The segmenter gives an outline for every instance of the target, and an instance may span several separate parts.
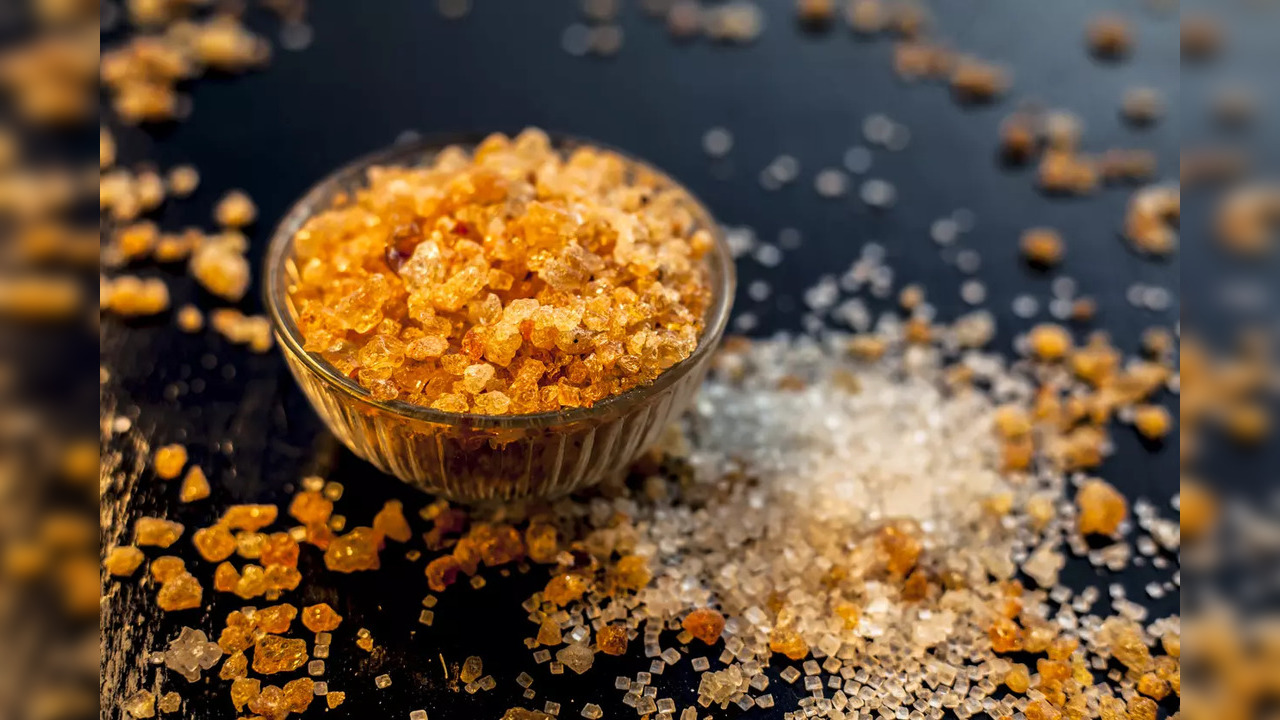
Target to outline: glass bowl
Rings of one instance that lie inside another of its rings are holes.
[[[481,138],[426,139],[396,145],[354,161],[317,183],[287,212],[272,236],[266,257],[264,283],[267,307],[279,346],[293,376],[326,425],[353,453],[380,469],[421,490],[459,501],[501,500],[562,495],[621,474],[684,411],[700,386],[726,325],[734,295],[735,278],[732,260],[720,227],[695,198],[696,221],[715,236],[714,248],[706,257],[712,289],[704,330],[692,355],[663,372],[653,383],[598,401],[592,407],[525,415],[491,415],[451,413],[397,400],[381,401],[318,356],[306,351],[287,289],[298,278],[292,250],[294,234],[310,216],[328,207],[334,195],[364,185],[367,167],[383,164],[412,165],[428,161],[450,144],[472,149]],[[553,145],[562,152],[584,144],[614,150],[598,143],[553,135]],[[644,166],[677,185],[666,174]]]

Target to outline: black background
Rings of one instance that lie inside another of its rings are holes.
[[[1153,13],[1138,2],[977,0],[934,3],[937,34],[956,48],[1011,67],[1015,85],[1007,98],[991,106],[959,107],[943,85],[906,85],[891,72],[891,41],[856,39],[841,20],[826,34],[799,29],[790,2],[767,2],[765,33],[748,48],[677,42],[631,3],[623,3],[624,45],[615,58],[572,57],[559,47],[565,26],[583,20],[570,2],[480,1],[465,19],[446,21],[429,2],[319,3],[309,12],[315,42],[300,53],[278,49],[268,69],[239,77],[205,77],[192,85],[193,115],[182,123],[152,130],[120,129],[123,160],[195,164],[203,181],[193,199],[169,203],[158,217],[165,229],[211,225],[212,205],[225,190],[243,187],[259,205],[261,217],[251,233],[255,267],[274,222],[304,190],[342,162],[392,143],[402,132],[517,130],[528,125],[599,139],[654,162],[690,187],[726,225],[749,225],[767,242],[788,226],[801,230],[804,242],[775,269],[740,259],[737,310],[760,317],[757,333],[799,329],[800,294],[824,273],[841,273],[869,241],[884,243],[896,282],[923,282],[943,319],[968,310],[958,296],[964,276],[928,237],[931,222],[965,207],[977,221],[955,247],[979,250],[989,306],[998,316],[1001,352],[1032,322],[1014,318],[1008,306],[1017,294],[1032,293],[1047,306],[1051,276],[1028,271],[1018,260],[1017,237],[1027,227],[1044,224],[1061,230],[1069,247],[1062,271],[1100,304],[1099,323],[1130,351],[1143,327],[1175,324],[1177,308],[1157,314],[1129,307],[1124,291],[1136,281],[1180,291],[1179,263],[1147,260],[1131,252],[1117,234],[1130,190],[1109,188],[1089,198],[1049,199],[1035,190],[1033,170],[1001,167],[996,154],[997,123],[1023,99],[1073,110],[1085,119],[1085,150],[1142,146],[1158,153],[1162,178],[1176,178],[1179,134],[1207,133],[1197,106],[1180,129],[1177,15]],[[423,499],[334,445],[275,354],[253,356],[211,333],[184,335],[167,318],[138,324],[104,318],[101,351],[109,376],[101,410],[134,418],[134,429],[110,441],[103,459],[120,477],[103,501],[127,504],[127,517],[169,512],[193,529],[211,521],[217,508],[231,501],[285,501],[297,480],[313,471],[344,483],[348,492],[338,508],[352,526],[367,523],[386,497],[401,496],[412,511]],[[532,661],[522,639],[536,632],[518,605],[547,579],[541,570],[507,578],[489,570],[485,588],[456,587],[443,594],[431,629],[415,623],[426,586],[420,567],[390,547],[380,572],[345,577],[310,572],[320,557],[303,551],[304,587],[292,603],[331,602],[347,619],[336,637],[325,678],[349,700],[328,718],[402,718],[421,707],[434,719],[499,717],[512,704],[540,709],[547,698],[562,703],[561,717],[577,717],[584,702],[599,702],[608,717],[632,717],[612,685],[615,676],[649,669],[635,642],[631,658],[604,657],[584,676],[553,676]],[[812,187],[820,168],[839,167],[846,148],[863,144],[861,121],[878,111],[909,127],[912,141],[904,151],[876,150],[869,174],[895,184],[899,201],[887,212],[872,211],[855,196],[823,200]],[[239,599],[215,596],[212,609],[157,617],[153,587],[125,582],[114,589],[102,622],[109,648],[125,624],[156,632],[126,655],[164,646],[184,623],[215,632]],[[1123,429],[1102,473],[1133,498],[1145,495],[1164,507],[1175,489],[1177,447],[1148,448]],[[146,469],[145,447],[183,441],[214,483],[214,499],[186,508],[176,504],[177,483],[161,484]],[[1102,10],[1115,10],[1135,22],[1137,48],[1125,62],[1102,63],[1087,56],[1083,39],[1087,22]],[[1117,109],[1125,89],[1141,83],[1164,91],[1172,112],[1153,128],[1135,129],[1122,122]],[[226,683],[215,680],[190,686],[175,675],[165,683],[186,697],[183,718],[231,717]],[[439,654],[451,663],[480,654],[499,688],[472,696],[443,689]],[[799,159],[799,181],[774,193],[760,188],[759,171],[783,152]],[[178,268],[143,267],[168,279],[176,301],[214,305]],[[691,703],[695,681],[686,659],[661,679],[662,695]],[[712,126],[728,127],[736,140],[727,162],[714,163],[701,150],[702,135]],[[371,657],[353,646],[356,627],[368,627],[384,652]],[[778,718],[798,688],[774,681],[779,708],[744,715]],[[128,673],[103,673],[125,695],[139,687],[137,659]],[[750,301],[744,290],[756,278],[768,279],[775,294],[763,304]],[[524,701],[513,678],[523,670],[535,677],[536,700]],[[183,539],[178,546],[203,579],[212,573]],[[1137,598],[1150,570],[1121,578]],[[276,21],[251,13],[250,24],[271,35]],[[1155,616],[1178,611],[1176,596],[1155,604]],[[372,677],[390,672],[393,686],[375,691]],[[242,309],[260,312],[257,284]],[[1086,583],[1093,570],[1073,567],[1070,577]],[[1205,264],[1219,262],[1201,247],[1191,252]]]

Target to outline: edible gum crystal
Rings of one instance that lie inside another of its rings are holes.
[[[692,198],[669,180],[613,152],[584,146],[561,153],[543,132],[529,128],[514,138],[490,135],[470,155],[456,147],[441,151],[428,166],[368,168],[368,186],[310,218],[292,239],[299,276],[289,293],[306,346],[381,400],[399,399],[445,411],[502,414],[542,412],[586,406],[649,382],[695,350],[711,297],[709,275],[702,259],[715,242]]]

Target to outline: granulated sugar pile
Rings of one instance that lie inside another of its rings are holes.
[[[939,350],[917,345],[874,362],[852,359],[850,338],[839,335],[825,339],[774,340],[739,345],[723,354],[716,376],[704,386],[687,432],[670,449],[687,458],[692,476],[673,486],[652,479],[639,497],[556,507],[599,527],[585,534],[582,544],[596,554],[647,557],[652,579],[634,594],[620,597],[606,584],[583,596],[584,613],[550,614],[573,640],[618,620],[641,634],[655,675],[684,655],[661,645],[661,629],[685,630],[675,639],[696,657],[705,620],[723,624],[722,668],[702,674],[698,705],[773,706],[765,667],[782,659],[803,660],[805,691],[796,717],[940,717],[946,708],[964,718],[983,711],[992,717],[1058,717],[1064,704],[1080,717],[1096,717],[1150,670],[1150,657],[1129,667],[1137,673],[1113,687],[1094,685],[1088,669],[1104,670],[1115,645],[1146,644],[1152,637],[1123,619],[1080,618],[1101,593],[1096,588],[1077,595],[1056,583],[1064,534],[1081,543],[1068,502],[1059,521],[1051,497],[1060,497],[1065,479],[1059,472],[1002,476],[996,431],[1000,413],[987,392],[947,383],[956,367],[944,368]],[[993,359],[973,353],[966,368],[1008,397],[1030,402],[1034,386]],[[638,713],[663,712],[662,689],[644,694],[654,675],[643,672],[638,680],[619,685]],[[1036,674],[999,656],[998,651],[1051,652]],[[1019,562],[1044,588],[1027,591],[1014,579]],[[1156,707],[1141,696],[1130,701],[1135,718]],[[1177,620],[1152,627],[1153,635],[1177,634]],[[1009,687],[1030,694],[1023,697],[995,692],[1014,671]],[[1143,612],[1115,592],[1119,605],[1140,619]],[[780,677],[793,683],[800,675],[793,667]],[[703,717],[692,707],[680,719]]]

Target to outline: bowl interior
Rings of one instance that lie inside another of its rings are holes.
[[[363,186],[367,168],[376,165],[418,165],[429,161],[444,148],[455,145],[472,150],[484,135],[427,137],[378,151],[347,164],[316,184],[286,213],[270,239],[264,271],[265,303],[283,351],[295,356],[312,372],[355,400],[389,413],[433,423],[481,428],[538,428],[610,417],[627,412],[632,406],[667,387],[698,365],[699,359],[713,351],[726,326],[735,291],[735,274],[731,255],[721,229],[706,208],[691,192],[699,226],[709,230],[714,238],[714,246],[705,258],[713,292],[698,345],[690,356],[669,368],[651,383],[602,400],[589,407],[552,412],[518,415],[487,415],[472,413],[451,413],[399,400],[383,401],[372,398],[368,391],[318,356],[304,350],[302,336],[287,288],[299,278],[293,255],[293,237],[309,217],[327,208],[337,194]],[[674,179],[646,163],[605,144],[574,137],[551,134],[553,147],[563,152],[586,145],[614,151],[682,188]]]

